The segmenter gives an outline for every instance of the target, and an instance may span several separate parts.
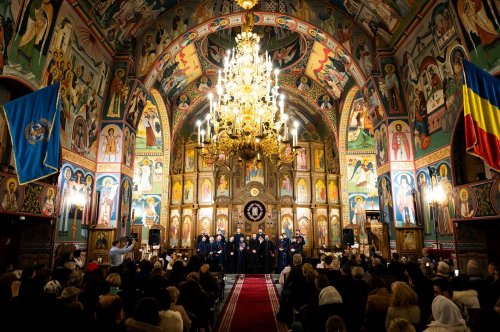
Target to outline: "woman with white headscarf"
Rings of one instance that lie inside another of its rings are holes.
[[[447,331],[458,332],[469,332],[470,330],[463,319],[459,309],[452,301],[441,295],[437,295],[434,299],[432,303],[432,309],[433,321],[429,324],[427,329],[423,332],[443,332]]]

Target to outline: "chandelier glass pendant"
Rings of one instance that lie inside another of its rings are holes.
[[[205,160],[215,162],[233,156],[238,156],[241,160],[250,161],[256,159],[260,162],[262,157],[266,157],[275,165],[279,165],[292,162],[297,153],[298,122],[290,129],[288,125],[288,115],[284,113],[284,96],[280,94],[278,81],[279,69],[273,69],[271,57],[265,52],[264,56],[260,55],[259,36],[252,32],[253,22],[253,16],[252,12],[247,12],[242,32],[236,36],[236,47],[232,51],[228,50],[224,62],[224,68],[218,72],[218,82],[216,86],[216,95],[208,94],[210,112],[206,116],[205,121],[197,121],[198,137],[197,151]],[[253,2],[257,1],[236,1],[239,2]]]

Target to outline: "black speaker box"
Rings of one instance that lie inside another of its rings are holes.
[[[354,233],[353,229],[343,229],[342,234],[342,243],[345,245],[354,245]]]
[[[160,231],[162,230],[156,229],[153,229],[149,230],[149,236],[148,245],[152,246],[153,245],[160,245]]]

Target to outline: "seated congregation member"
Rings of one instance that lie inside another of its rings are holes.
[[[234,241],[234,236],[231,236],[226,244],[225,252],[226,256],[226,269],[227,273],[231,274],[235,273],[236,261],[237,255],[236,244]]]
[[[209,264],[205,264],[201,266],[199,276],[200,276],[199,283],[202,288],[205,292],[211,306],[218,297],[221,289],[219,284],[217,280],[213,277],[209,270],[210,268]]]
[[[120,297],[115,295],[107,294],[99,297],[95,310],[95,319],[96,323],[93,330],[98,331],[113,331],[122,332],[126,331],[125,318],[126,320],[124,305]]]
[[[237,250],[237,267],[236,271],[238,274],[245,273],[245,268],[247,252],[247,244],[245,241],[244,236],[240,237],[239,236],[239,240]]]
[[[313,299],[305,311],[303,323],[305,331],[316,331],[320,332],[325,331],[326,326],[326,322],[331,315],[336,315],[342,318],[344,314],[343,309],[342,298],[339,292],[332,286],[328,285],[328,279],[324,274],[319,274],[314,282],[317,289],[318,295],[315,299]]]
[[[159,309],[160,321],[159,325],[162,329],[162,332],[183,332],[183,321],[180,313],[171,309],[171,300],[169,290],[162,288],[156,291],[155,296],[159,304]]]
[[[385,318],[387,315],[387,311],[390,305],[391,300],[391,296],[385,283],[384,280],[378,277],[372,277],[372,290],[369,294],[367,299],[366,312],[366,321],[365,328],[367,332],[384,332],[386,329],[385,322]]]
[[[402,318],[397,318],[393,320],[392,321],[387,330],[387,332],[416,332],[416,330],[413,324]]]
[[[361,329],[364,325],[366,306],[367,299],[370,288],[367,283],[363,280],[364,274],[364,269],[360,266],[352,266],[351,271],[351,276],[345,280],[343,291],[341,293],[344,305],[348,310],[346,311],[345,320],[349,330],[355,330]]]
[[[469,332],[470,330],[463,319],[459,309],[452,301],[441,295],[437,295],[434,299],[432,303],[432,312],[433,320],[423,332]]]
[[[189,312],[194,315],[195,319],[192,319],[192,327],[199,328],[207,328],[210,314],[210,304],[207,295],[200,285],[200,274],[197,272],[190,272],[186,278],[186,282],[181,285],[179,289],[180,293],[178,299],[178,304],[183,306],[187,312]]]
[[[157,301],[154,297],[144,297],[139,300],[135,306],[131,317],[129,317],[126,321],[127,332],[162,332],[162,327],[160,327],[160,322],[161,320],[159,312],[159,305]]]
[[[167,280],[167,286],[172,286],[179,287],[181,283],[185,281],[186,280],[186,276],[185,269],[183,262],[180,260],[176,260],[178,261],[175,261],[171,270],[167,272],[166,278]]]
[[[386,319],[386,327],[389,327],[392,319],[399,318],[403,318],[407,320],[414,325],[417,326],[419,325],[421,320],[420,311],[418,304],[418,299],[417,295],[409,285],[404,282],[394,282],[391,287],[392,292],[391,303],[388,309]]]
[[[166,288],[169,293],[171,303],[170,306],[170,310],[180,313],[182,319],[183,325],[183,331],[185,332],[190,331],[191,325],[191,320],[183,306],[177,304],[178,297],[180,292],[179,291],[176,287],[171,286]]]
[[[280,308],[276,318],[280,321],[291,325],[293,317],[293,309],[299,310],[303,306],[308,303],[307,300],[308,296],[307,291],[307,281],[302,268],[302,256],[299,254],[295,254],[292,258],[293,266],[286,280],[281,293],[280,304]]]
[[[326,332],[347,332],[347,329],[343,319],[338,316],[334,315],[329,317],[326,323]]]
[[[457,306],[462,314],[462,318],[467,322],[469,318],[467,307],[465,304],[467,302],[470,308],[475,308],[479,309],[479,302],[476,291],[472,290],[471,289],[471,293],[460,292],[463,293],[459,295],[456,300],[454,298],[456,293],[453,289],[451,282],[445,279],[435,279],[433,282],[434,292],[435,296],[441,295],[453,301]]]

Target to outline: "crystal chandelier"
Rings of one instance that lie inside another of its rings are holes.
[[[247,12],[242,32],[236,36],[236,48],[226,54],[223,70],[219,70],[215,97],[212,93],[208,94],[210,112],[206,116],[205,121],[197,120],[198,138],[197,148],[199,153],[206,161],[215,162],[226,159],[231,156],[238,156],[240,160],[250,161],[254,160],[261,161],[261,157],[266,157],[275,165],[280,165],[292,162],[297,153],[298,122],[294,122],[294,128],[288,128],[288,115],[284,113],[284,96],[279,93],[278,77],[279,69],[273,69],[271,58],[266,51],[264,56],[259,55],[259,36],[251,31],[253,24],[253,16],[252,12]]]

